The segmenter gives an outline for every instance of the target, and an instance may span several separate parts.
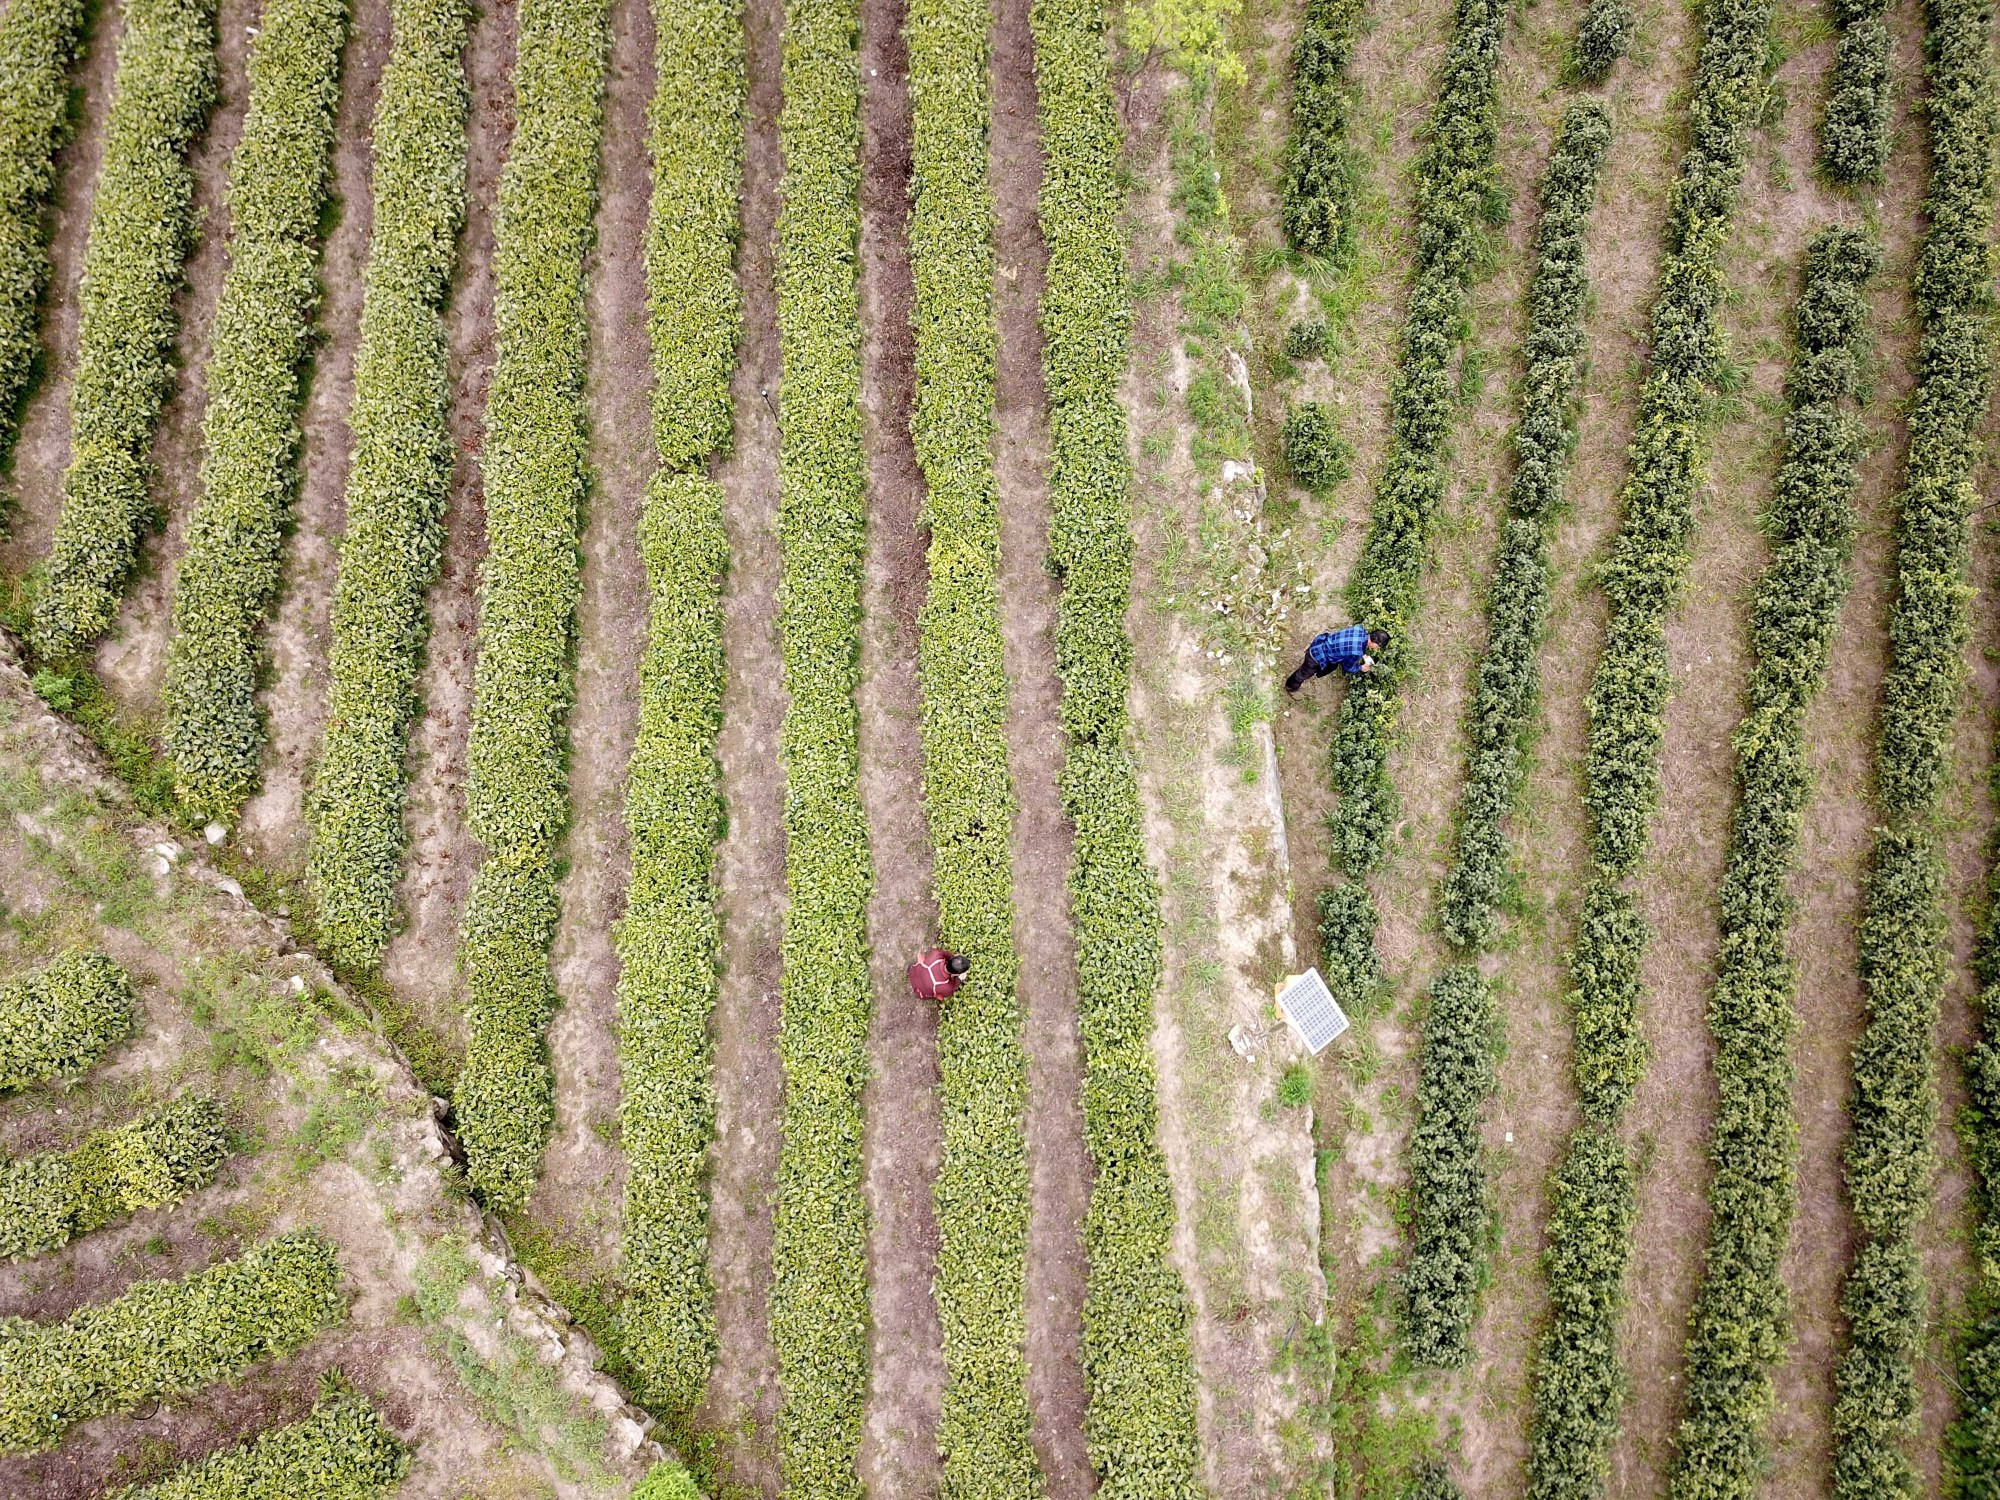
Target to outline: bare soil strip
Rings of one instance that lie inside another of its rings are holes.
[[[992,45],[993,110],[989,174],[996,194],[997,468],[1001,521],[999,592],[1011,689],[1009,760],[1019,804],[1014,826],[1015,924],[1029,1091],[1026,1123],[1030,1189],[1030,1224],[1026,1271],[1028,1387],[1034,1442],[1050,1500],[1087,1496],[1096,1487],[1084,1436],[1086,1391],[1080,1353],[1086,1264],[1081,1230],[1092,1176],[1081,1110],[1082,1065],[1077,1016],[1077,967],[1065,874],[1072,862],[1072,829],[1062,810],[1058,782],[1065,754],[1054,643],[1058,585],[1046,569],[1051,498],[1047,485],[1048,426],[1038,310],[1047,268],[1037,209],[1043,171],[1028,0],[997,0]]]
[[[301,479],[276,613],[267,637],[272,664],[261,704],[269,729],[262,790],[245,805],[236,832],[257,860],[285,873],[302,869],[306,851],[304,788],[324,727],[331,608],[352,443],[346,420],[352,399],[365,266],[373,223],[371,122],[391,39],[387,0],[359,0],[352,12],[334,138],[329,198],[337,217],[322,249],[320,336],[302,412]]]
[[[868,1408],[859,1468],[872,1497],[937,1495],[941,1478],[937,1441],[945,1368],[933,1282],[940,1239],[931,1190],[941,1161],[936,1004],[915,998],[903,970],[916,954],[936,941],[937,913],[932,886],[933,859],[922,799],[917,617],[928,585],[923,533],[917,525],[924,491],[909,427],[914,396],[913,285],[907,243],[913,128],[901,0],[865,0],[862,6],[863,150],[860,283],[863,401],[869,531],[859,702],[862,795],[877,872],[868,917],[875,1004],[870,1043],[871,1082],[866,1098],[866,1191],[872,1223],[869,1252],[873,1330]]]
[[[783,0],[747,0],[748,104],[738,275],[742,298],[742,343],[732,394],[736,423],[734,452],[715,470],[726,494],[730,565],[724,591],[726,680],[718,753],[728,822],[716,863],[722,922],[721,975],[713,1032],[717,1114],[710,1186],[710,1272],[714,1284],[718,1352],[704,1415],[708,1425],[724,1434],[719,1474],[758,1495],[775,1496],[779,1485],[773,1431],[778,1402],[777,1369],[766,1317],[772,1262],[772,1186],[777,1172],[783,1080],[777,1046],[785,855],[779,733],[787,698],[781,681],[776,602],[781,566],[776,537],[778,435],[774,408],[779,367],[774,280],[774,233],[781,162],[778,133]]]
[[[52,208],[51,271],[41,307],[42,365],[31,379],[4,489],[5,511],[0,513],[0,569],[16,577],[48,552],[62,500],[62,476],[69,459],[69,399],[74,384],[82,265],[122,25],[123,9],[105,4],[95,9],[84,55],[71,80],[82,96],[73,136],[58,157]]]
[[[449,428],[458,458],[452,475],[442,566],[427,600],[432,632],[417,691],[424,710],[413,727],[413,759],[405,821],[409,840],[399,898],[408,925],[385,950],[381,973],[410,1014],[454,1049],[461,1044],[460,981],[456,961],[460,914],[480,854],[465,825],[463,787],[472,695],[479,563],[486,548],[479,455],[483,447],[483,416],[493,363],[493,220],[499,174],[513,127],[514,6],[511,0],[493,0],[475,13],[464,60],[470,92],[466,217],[447,322],[453,395]]]
[[[572,817],[566,850],[569,865],[550,965],[562,1003],[547,1032],[554,1075],[556,1121],[529,1214],[539,1227],[588,1252],[599,1270],[610,1270],[618,1253],[625,1164],[611,1128],[618,1114],[619,1076],[616,1040],[618,962],[611,929],[623,912],[631,858],[622,812],[627,769],[637,732],[639,659],[646,639],[650,595],[637,541],[639,510],[655,454],[652,442],[644,239],[652,183],[645,141],[647,107],[655,87],[652,16],[645,0],[613,0],[595,247],[588,290],[590,459],[595,480],[582,540],[584,558],[576,628],[578,645],[569,755]]]

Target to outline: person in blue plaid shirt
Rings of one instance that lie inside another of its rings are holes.
[[[1386,628],[1351,625],[1338,631],[1321,633],[1312,640],[1302,663],[1285,681],[1287,693],[1296,693],[1304,683],[1340,669],[1350,674],[1369,673],[1375,664],[1375,654],[1387,647],[1390,635]]]

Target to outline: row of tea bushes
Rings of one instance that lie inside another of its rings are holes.
[[[1840,30],[1822,127],[1822,157],[1829,175],[1843,182],[1880,182],[1887,161],[1891,121],[1890,78],[1890,38],[1886,20],[1887,0],[1837,0],[1832,8]]]
[[[88,952],[65,953],[38,968],[0,982],[0,1093],[89,1070],[113,1047],[132,1034],[136,1001],[129,976],[106,956]]]
[[[273,1429],[242,1446],[211,1455],[154,1484],[112,1491],[106,1500],[374,1500],[392,1494],[408,1471],[410,1454],[370,1402],[359,1395],[348,1393],[323,1398],[303,1420]]]
[[[1292,58],[1292,135],[1281,204],[1282,223],[1289,242],[1300,252],[1342,262],[1352,253],[1354,211],[1360,171],[1358,151],[1348,139],[1348,114],[1354,86],[1350,75],[1354,50],[1360,34],[1365,0],[1307,0]]]

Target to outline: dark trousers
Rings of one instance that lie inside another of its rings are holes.
[[[1331,666],[1323,667],[1317,666],[1309,652],[1298,668],[1286,679],[1285,688],[1288,693],[1294,693],[1306,682],[1329,674],[1337,668]]]

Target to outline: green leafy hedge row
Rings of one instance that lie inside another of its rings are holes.
[[[1721,1096],[1710,1148],[1714,1169],[1709,1244],[1687,1343],[1685,1409],[1672,1492],[1684,1497],[1747,1496],[1755,1492],[1765,1458],[1761,1433],[1773,1401],[1768,1369],[1788,1344],[1786,1295],[1780,1269],[1794,1204],[1797,1128],[1792,1105],[1796,972],[1788,951],[1790,886],[1811,778],[1803,744],[1805,711],[1822,686],[1846,588],[1862,430],[1844,407],[1855,397],[1869,314],[1864,288],[1881,260],[1870,236],[1855,228],[1828,228],[1807,249],[1789,391],[1787,446],[1764,522],[1773,550],[1752,602],[1753,667],[1746,711],[1735,737],[1739,793],[1720,893],[1721,965],[1708,1011]]]
[[[869,1362],[869,1311],[861,1111],[872,991],[867,962],[866,914],[872,879],[867,825],[858,785],[858,649],[866,542],[861,443],[857,258],[860,154],[858,0],[787,0],[780,135],[785,165],[778,230],[777,297],[783,376],[780,394],[779,533],[783,566],[779,611],[788,702],[780,740],[786,768],[787,904],[783,940],[781,1059],[787,1081],[775,1210],[771,1329],[784,1387],[777,1423],[784,1484],[802,1494],[859,1499],[857,1467]]]
[[[1347,137],[1352,84],[1350,70],[1366,0],[1307,0],[1292,58],[1292,136],[1281,205],[1282,222],[1290,243],[1301,252],[1342,262],[1351,252],[1359,157]]]
[[[733,441],[730,389],[740,316],[733,257],[738,230],[745,91],[743,25],[737,0],[655,0],[657,73],[649,140],[654,172],[647,245],[655,436],[663,467],[653,476],[642,515],[640,543],[650,585],[649,634],[640,670],[640,722],[630,767],[624,816],[634,851],[626,914],[616,933],[620,958],[621,1142],[628,1167],[624,1199],[625,1357],[640,1374],[650,1403],[684,1424],[700,1401],[716,1349],[703,1178],[715,1118],[707,1024],[715,999],[719,931],[712,880],[715,845],[724,823],[716,760],[724,670],[720,579],[728,558],[721,486],[697,471],[708,455]]]
[[[152,435],[171,383],[177,319],[173,305],[196,229],[186,152],[203,126],[215,92],[213,0],[128,0],[89,227],[81,282],[76,375],[70,398],[71,455],[53,547],[37,581],[32,623],[36,647],[50,658],[74,655],[110,627],[154,512],[149,492]]]
[[[1541,215],[1524,355],[1522,410],[1513,438],[1516,466],[1508,494],[1512,516],[1503,533],[1488,600],[1489,640],[1479,665],[1473,706],[1466,786],[1461,796],[1456,856],[1439,892],[1439,922],[1448,939],[1464,949],[1484,946],[1494,935],[1495,909],[1507,877],[1511,855],[1503,825],[1515,798],[1524,768],[1523,739],[1532,720],[1538,687],[1537,654],[1549,596],[1544,520],[1561,505],[1575,430],[1573,409],[1583,352],[1583,320],[1588,291],[1583,245],[1612,128],[1605,105],[1587,98],[1567,106],[1540,192]]]
[[[1833,9],[1840,28],[1829,95],[1822,124],[1822,155],[1828,173],[1838,181],[1881,181],[1888,154],[1891,117],[1889,86],[1890,38],[1885,17],[1886,0],[1838,0]]]
[[[85,0],[14,0],[0,16],[0,456],[11,448],[20,406],[38,354],[38,326],[41,298],[50,273],[48,208],[56,177],[56,154],[70,134],[69,71],[84,43]]]
[[[263,620],[278,589],[284,528],[296,479],[300,374],[319,294],[317,241],[325,198],[347,12],[345,0],[275,0],[262,12],[248,60],[249,98],[244,131],[229,168],[230,265],[222,287],[206,365],[201,488],[176,577],[165,683],[165,740],[181,801],[199,817],[231,818],[256,787],[265,729],[255,700]]]
[[[1937,1099],[1933,1036],[1946,975],[1944,887],[1939,821],[1968,636],[1968,514],[1978,502],[1974,479],[1991,380],[1995,109],[1991,0],[1930,0],[1926,36],[1931,173],[1925,204],[1928,221],[1914,284],[1921,331],[1900,521],[1890,670],[1885,681],[1877,775],[1887,826],[1878,832],[1859,939],[1866,1023],[1855,1052],[1845,1183],[1864,1240],[1843,1291],[1849,1343],[1836,1370],[1834,1493],[1846,1500],[1914,1493],[1918,1482],[1908,1452],[1917,1400],[1914,1365],[1924,1334],[1925,1285],[1913,1234],[1929,1206]]]
[[[120,966],[98,953],[70,952],[39,968],[0,983],[0,1092],[16,1090],[41,1081],[80,1074],[94,1065],[115,1045],[132,1034],[135,997],[130,980]]]
[[[2000,1495],[2000,899],[1992,899],[1981,945],[1981,1038],[1966,1058],[1967,1101],[1962,1115],[1961,1131],[1979,1188],[1979,1218],[1974,1238],[1975,1284],[1968,1298],[1969,1323],[1958,1364],[1960,1411],[1950,1437],[1949,1452],[1961,1494],[1972,1500],[1991,1500]],[[1989,883],[2000,886],[2000,862],[1989,873]]]
[[[1445,968],[1431,984],[1424,1028],[1416,1122],[1410,1144],[1410,1251],[1401,1279],[1405,1303],[1405,1341],[1411,1360],[1419,1366],[1457,1368],[1469,1359],[1478,1292],[1484,1277],[1490,1215],[1481,1128],[1482,1111],[1496,1084],[1497,1018],[1489,981],[1472,966],[1460,964]]]
[[[1159,1115],[1151,1041],[1161,960],[1159,897],[1146,856],[1136,770],[1126,744],[1131,643],[1125,625],[1132,575],[1127,425],[1119,393],[1129,353],[1130,311],[1124,237],[1121,127],[1109,75],[1102,9],[1094,0],[1035,0],[1031,13],[1045,170],[1039,209],[1049,268],[1040,312],[1050,424],[1051,559],[1062,584],[1055,640],[1067,750],[1060,790],[1076,836],[1069,886],[1076,946],[1093,957],[1090,982],[1079,988],[1084,1130],[1094,1169],[1084,1231],[1087,1264],[1082,1351],[1088,1385],[1086,1435],[1104,1500],[1196,1500],[1201,1494],[1189,1301],[1170,1256],[1176,1209],[1158,1138]]]
[[[443,309],[449,294],[465,203],[467,89],[461,59],[467,32],[463,0],[391,0],[392,48],[381,81],[372,129],[374,214],[349,424],[353,439],[343,535],[331,616],[328,717],[308,807],[311,837],[306,875],[318,945],[335,961],[359,968],[376,963],[391,934],[404,837],[406,735],[417,705],[415,686],[429,628],[425,595],[439,567],[453,448],[448,428],[450,384]]]
[[[32,1452],[53,1446],[70,1427],[100,1415],[127,1411],[145,1402],[188,1395],[267,1359],[289,1356],[346,1315],[334,1245],[314,1231],[293,1231],[180,1281],[140,1281],[114,1301],[83,1307],[60,1324],[36,1324],[16,1317],[0,1321],[0,1452]]]
[[[410,1454],[367,1399],[349,1393],[320,1401],[305,1419],[264,1433],[248,1444],[208,1457],[153,1485],[115,1490],[106,1500],[369,1500],[392,1493],[407,1472]]]
[[[20,1159],[0,1166],[0,1256],[19,1258],[47,1252],[130,1213],[171,1205],[210,1183],[229,1151],[228,1129],[219,1106],[206,1096],[187,1095],[148,1111],[124,1125],[93,1131],[76,1147]]]
[[[1444,62],[1417,185],[1417,261],[1401,336],[1401,365],[1392,390],[1390,450],[1375,489],[1366,540],[1346,590],[1350,612],[1357,622],[1390,628],[1394,639],[1371,674],[1348,678],[1331,744],[1329,765],[1339,799],[1332,826],[1335,861],[1351,880],[1362,881],[1379,861],[1396,806],[1388,768],[1409,629],[1416,615],[1433,516],[1446,488],[1455,406],[1452,363],[1467,329],[1465,298],[1496,191],[1494,172],[1497,60],[1509,10],[1497,0],[1457,0],[1455,31]],[[1365,904],[1360,932],[1372,944],[1377,921],[1371,897]],[[1360,988],[1353,975],[1335,974],[1329,982],[1345,992]],[[1328,968],[1336,968],[1337,952],[1327,953]]]
[[[1602,1494],[1625,1388],[1617,1335],[1633,1218],[1632,1172],[1616,1129],[1644,1068],[1645,1046],[1638,1022],[1641,961],[1650,933],[1633,897],[1622,885],[1644,852],[1658,798],[1663,715],[1669,683],[1664,620],[1685,576],[1695,490],[1702,467],[1701,416],[1722,344],[1716,318],[1725,285],[1721,257],[1733,220],[1746,136],[1764,101],[1770,0],[1718,0],[1707,9],[1704,40],[1689,98],[1689,138],[1670,206],[1666,243],[1652,313],[1652,365],[1641,395],[1620,527],[1600,576],[1611,611],[1591,689],[1586,801],[1595,871],[1587,890],[1569,966],[1575,1077],[1584,1118],[1551,1182],[1555,1202],[1545,1266],[1552,1312],[1537,1355],[1528,1489],[1534,1500],[1577,1500]]]
[[[1015,802],[1007,755],[1009,690],[998,596],[999,511],[993,456],[995,438],[994,201],[987,177],[989,113],[989,0],[912,0],[905,25],[914,126],[909,247],[914,286],[915,392],[911,432],[926,486],[929,586],[918,624],[924,789],[942,941],[973,960],[965,987],[940,1010],[938,1033],[943,1151],[934,1189],[940,1244],[935,1285],[947,1372],[939,1434],[947,1490],[966,1497],[1030,1495],[1040,1489],[1027,1403],[1025,1274],[1029,1189],[1025,1145],[1026,1075],[1013,929],[1011,837]]]
[[[530,0],[519,12],[514,83],[516,123],[498,193],[495,236],[495,364],[486,407],[482,464],[487,550],[483,564],[466,796],[468,826],[485,854],[468,896],[459,958],[466,982],[466,1059],[454,1091],[454,1107],[473,1189],[492,1207],[521,1208],[533,1187],[553,1114],[552,1081],[542,1036],[558,1001],[547,959],[558,915],[558,864],[569,815],[568,762],[574,618],[582,573],[579,534],[589,484],[586,379],[585,261],[593,242],[608,26],[608,0]]]

